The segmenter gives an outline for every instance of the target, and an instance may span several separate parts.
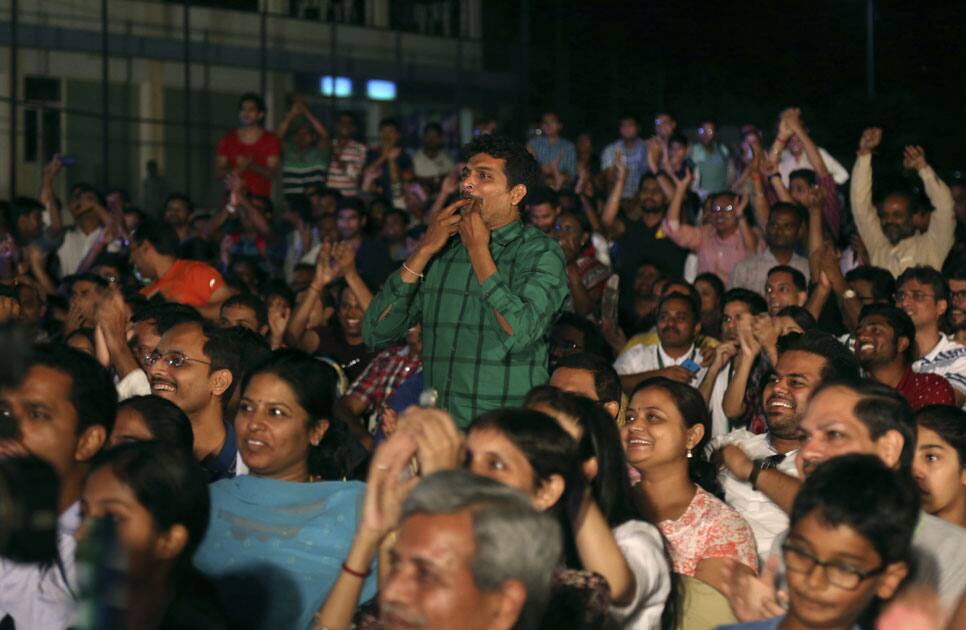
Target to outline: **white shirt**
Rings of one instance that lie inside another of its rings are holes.
[[[60,267],[61,276],[65,277],[76,273],[79,266],[101,233],[103,228],[96,229],[86,236],[80,229],[75,227],[67,230],[64,235],[64,239],[57,251]]]
[[[946,378],[953,387],[960,392],[966,393],[966,347],[956,342],[952,339],[941,333],[940,340],[932,350],[922,358],[913,363],[912,368],[914,372],[938,374]]]
[[[632,520],[622,524],[613,530],[615,540],[626,560],[635,579],[634,595],[630,603],[621,607],[611,606],[609,610],[610,616],[620,628],[647,630],[660,628],[661,617],[666,600],[670,592],[670,569],[664,551],[663,539],[658,529],[652,524],[638,520]]]
[[[447,155],[445,151],[440,150],[435,157],[429,158],[421,148],[412,155],[413,170],[416,177],[423,178],[443,177],[453,170],[455,165],[452,159]]]
[[[58,517],[58,549],[64,573],[55,563],[49,567],[34,563],[26,564],[0,559],[0,620],[6,615],[12,616],[17,629],[34,630],[59,630],[70,625],[76,608],[76,602],[73,595],[77,588],[76,581],[75,560],[76,542],[74,535],[81,522],[79,501],[73,504]]]
[[[727,389],[730,384],[734,368],[734,360],[732,359],[720,370],[715,379],[708,404],[712,422],[711,433],[712,438],[726,434],[731,430],[731,424],[729,419],[723,410],[723,399]]]
[[[660,343],[654,345],[636,345],[622,352],[615,362],[614,367],[619,375],[636,374],[682,364],[689,359],[700,364],[700,355],[693,344],[686,353],[675,359],[665,353]],[[702,366],[694,375],[689,384],[696,387],[700,384],[708,368]]]
[[[724,467],[719,473],[718,478],[725,495],[725,501],[739,512],[751,527],[754,533],[759,557],[762,565],[766,559],[776,536],[788,529],[789,522],[788,515],[765,495],[761,492],[753,489],[750,483],[736,478]],[[771,444],[769,434],[754,434],[747,430],[741,429],[716,438],[712,441],[711,450],[716,450],[727,444],[735,444],[753,460],[757,460],[778,454]],[[795,462],[797,449],[786,454],[785,459],[777,465],[776,469],[795,478],[799,477]]]
[[[765,294],[768,273],[770,269],[781,264],[777,260],[770,249],[766,248],[764,252],[747,258],[738,263],[732,270],[729,277],[728,288],[742,288],[750,290],[762,295]],[[802,272],[805,277],[807,284],[810,276],[809,263],[807,259],[797,254],[793,253],[788,265]]]
[[[798,161],[790,151],[786,149],[783,153],[779,166],[779,173],[786,188],[789,184],[789,177],[792,172],[800,169],[815,170],[808,157],[806,152],[803,150]],[[843,185],[849,178],[849,172],[833,157],[824,148],[818,147],[818,150],[825,164],[827,169],[837,185]]]

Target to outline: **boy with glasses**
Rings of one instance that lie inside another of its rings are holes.
[[[723,627],[734,630],[793,630],[809,628],[851,629],[872,614],[874,600],[890,599],[910,571],[910,548],[919,513],[919,498],[910,477],[889,470],[876,456],[855,454],[834,458],[819,466],[805,483],[796,498],[791,515],[789,535],[782,548],[788,586],[788,608],[785,614],[765,620]]]

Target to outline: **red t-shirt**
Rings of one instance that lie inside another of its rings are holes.
[[[190,260],[178,259],[164,275],[153,283],[141,290],[142,294],[148,297],[160,292],[167,301],[189,305],[197,308],[208,304],[212,294],[224,284],[224,280],[218,271],[205,263]]]
[[[896,388],[907,400],[912,410],[916,411],[928,405],[935,404],[955,405],[955,396],[952,387],[946,379],[938,374],[913,372],[911,368],[908,368]]]
[[[263,167],[267,167],[269,158],[273,156],[280,156],[281,150],[281,145],[277,137],[269,131],[264,131],[257,141],[251,144],[245,144],[240,140],[237,130],[233,130],[220,139],[216,155],[227,157],[229,166],[234,169],[238,157],[243,156],[251,157],[254,163]],[[241,176],[248,188],[250,194],[260,196],[271,196],[272,181],[250,170],[242,171]]]

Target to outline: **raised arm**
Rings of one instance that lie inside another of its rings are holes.
[[[284,139],[288,132],[289,128],[296,117],[302,112],[303,104],[300,99],[296,98],[280,124],[277,128],[275,132],[279,139]]]
[[[790,108],[781,113],[783,120],[787,121],[787,125],[802,144],[808,158],[816,173],[817,177],[829,177],[829,171],[821,154],[817,147],[809,135],[805,126],[801,119],[800,109],[796,108]]]
[[[853,168],[850,189],[851,204],[853,216],[858,232],[865,243],[870,253],[881,251],[889,247],[889,243],[882,231],[875,208],[872,203],[872,183],[871,154],[879,146],[882,136],[882,131],[878,128],[866,128],[863,133],[859,143],[858,156]]]
[[[916,170],[922,180],[925,191],[934,209],[926,235],[935,245],[936,250],[942,254],[938,258],[944,258],[954,244],[956,219],[953,211],[954,201],[948,187],[935,173],[931,167],[926,161],[922,147],[916,146],[906,146],[904,153],[904,168]]]
[[[756,254],[758,247],[758,238],[754,230],[749,224],[745,213],[748,205],[748,197],[744,195],[739,195],[737,199],[737,206],[735,211],[738,221],[738,226],[746,251]]]
[[[617,218],[621,200],[623,188],[627,177],[627,169],[620,150],[615,151],[614,162],[612,168],[612,174],[613,184],[601,217],[601,221],[606,228],[611,229]]]
[[[671,199],[664,224],[668,237],[679,246],[696,252],[700,248],[703,239],[700,229],[690,225],[682,224],[680,220],[681,212],[684,200],[687,194],[689,185],[692,180],[692,174],[690,170],[686,170],[684,178],[679,180],[672,172],[669,177],[674,178],[675,190],[669,198]]]
[[[744,398],[748,383],[755,360],[761,350],[761,347],[754,335],[752,328],[752,315],[744,314],[739,317],[738,327],[739,341],[739,349],[735,358],[735,371],[723,397],[722,410],[728,418],[733,420],[741,417],[745,412]]]
[[[320,246],[315,268],[315,273],[306,291],[304,299],[296,308],[289,319],[284,335],[284,341],[288,346],[297,348],[313,354],[318,348],[320,341],[317,333],[307,329],[309,319],[313,309],[320,300],[326,286],[336,278],[338,274],[337,270],[331,263],[332,246],[331,242],[325,241]]]

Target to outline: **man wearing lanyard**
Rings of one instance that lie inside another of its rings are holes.
[[[661,376],[697,387],[703,378],[706,368],[699,366],[700,356],[694,342],[700,330],[700,305],[689,296],[678,293],[671,293],[662,298],[658,306],[658,318],[657,325],[659,344],[648,346],[635,346],[622,353],[615,362],[614,368],[621,377],[622,388],[629,392],[639,383],[650,378]]]

